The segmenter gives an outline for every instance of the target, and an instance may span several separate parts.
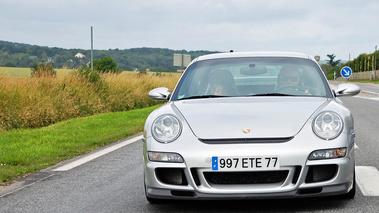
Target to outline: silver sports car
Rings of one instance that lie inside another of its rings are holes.
[[[242,53],[233,52],[201,56],[193,60],[184,72],[172,94],[167,88],[156,88],[149,93],[150,98],[169,102],[150,114],[145,123],[143,143],[145,193],[148,201],[153,202],[170,199],[227,199],[260,198],[290,198],[338,195],[345,198],[353,198],[355,194],[354,126],[352,114],[337,97],[355,95],[360,92],[360,88],[352,84],[340,84],[335,90],[331,89],[318,63],[309,55],[298,53],[272,52],[252,52]]]

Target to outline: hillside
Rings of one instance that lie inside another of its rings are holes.
[[[71,68],[77,68],[81,66],[85,66],[90,60],[90,50],[78,49],[66,49],[54,47],[47,47],[18,43],[4,41],[0,41],[0,67],[30,67],[37,62],[48,62],[53,64],[55,68],[60,68],[64,67]],[[100,50],[94,50],[94,59],[97,59],[106,56],[110,57],[117,63],[118,67],[124,70],[144,70],[148,68],[152,71],[158,71],[162,72],[169,71],[174,71],[178,68],[172,66],[174,53],[187,54],[191,55],[192,59],[205,54],[216,53],[213,51],[197,51],[175,50],[160,48],[145,48],[118,49]],[[85,57],[80,58],[78,53],[82,53]]]

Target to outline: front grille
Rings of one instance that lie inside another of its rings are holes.
[[[215,184],[264,184],[279,183],[284,182],[284,181],[288,175],[289,171],[269,171],[265,172],[204,172],[204,176],[206,180],[210,183]]]

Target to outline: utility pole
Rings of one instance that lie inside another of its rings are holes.
[[[93,28],[91,25],[91,63],[90,61],[91,66],[91,70],[93,73]]]
[[[374,60],[374,80],[376,80],[376,59],[377,45],[375,47],[374,58],[375,62]]]

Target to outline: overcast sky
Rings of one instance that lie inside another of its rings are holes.
[[[237,51],[289,51],[302,52],[312,55],[320,55],[322,60],[327,59],[327,54],[335,54],[337,59],[347,60],[351,54],[351,59],[355,58],[362,53],[371,53],[375,51],[375,46],[379,44],[379,0],[320,0],[316,1],[296,0],[106,0],[0,0],[0,40],[44,46],[70,49],[74,48],[91,49],[91,26],[93,26],[94,38],[94,49],[127,49],[141,47],[148,47],[167,48],[175,50],[186,50]]]

